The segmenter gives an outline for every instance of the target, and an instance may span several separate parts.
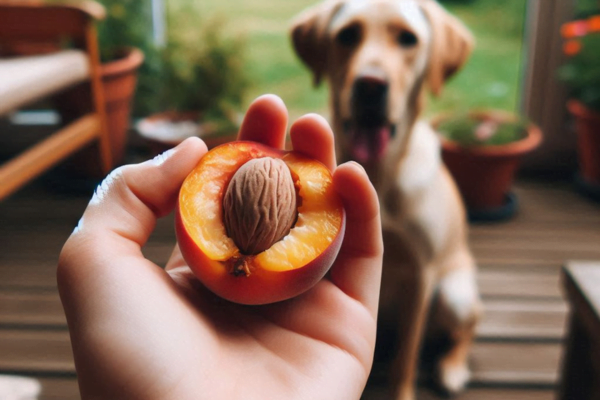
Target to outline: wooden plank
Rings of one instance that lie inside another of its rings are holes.
[[[22,265],[28,264],[32,267],[39,266],[45,268],[52,262],[55,268],[61,249],[76,225],[81,215],[77,214],[75,217],[67,218],[59,225],[50,226],[36,223],[32,219],[31,224],[38,226],[32,241],[31,225],[21,222],[12,227],[5,225],[0,230],[0,242],[5,250],[0,259],[6,259],[9,268],[18,263]],[[176,241],[173,221],[166,219],[160,219],[157,224],[157,228],[149,240],[144,250],[149,252],[154,257],[160,253],[160,259],[166,259],[171,253]],[[0,286],[3,282],[0,275]]]
[[[64,230],[66,226],[74,226],[81,216],[91,197],[91,192],[89,197],[66,197],[60,196],[52,197],[45,193],[36,193],[42,197],[32,196],[14,196],[6,200],[0,208],[0,219],[13,228],[25,228],[22,221],[31,221],[44,228],[48,227],[57,229]],[[2,232],[6,232],[5,228]]]
[[[558,276],[560,275],[561,265],[555,262],[547,263],[542,262],[532,263],[519,262],[519,260],[515,260],[514,262],[484,263],[478,265],[479,272],[501,272],[507,274],[517,274],[526,273]]]
[[[10,256],[10,261],[0,262],[0,290],[7,290],[12,291],[17,288],[24,289],[34,289],[47,291],[56,289],[56,270],[60,248],[55,253],[42,250],[34,255],[18,254],[20,255]],[[157,263],[161,266],[165,265],[172,252],[175,242],[167,245],[152,245],[148,248],[144,248],[143,252],[147,258]]]
[[[79,390],[77,380],[75,377],[44,377],[40,378],[37,378],[40,382],[42,386],[42,391],[39,400],[80,400]]]
[[[566,304],[559,302],[549,302],[525,299],[513,300],[489,300],[485,300],[485,314],[477,330],[477,337],[484,339],[514,339],[521,340],[525,339],[560,340],[564,337],[566,320]],[[0,326],[28,326],[40,328],[46,326],[54,328],[66,328],[66,322],[60,301],[56,293],[35,293],[29,294],[6,292],[0,292]]]
[[[511,274],[502,272],[486,271],[479,271],[478,278],[478,282],[481,295],[485,297],[498,296],[518,297],[527,298],[551,298],[558,299],[562,298],[562,294],[559,283],[559,278],[557,274],[544,274],[524,272],[517,274]]]
[[[530,389],[498,387],[484,388],[471,387],[451,398],[454,400],[554,400],[555,396],[555,391],[551,389]],[[382,386],[367,387],[361,398],[363,400],[388,400],[392,398],[388,389]],[[436,392],[429,388],[418,388],[416,400],[448,400],[447,396],[440,395]]]
[[[588,237],[586,239],[573,237],[571,241],[561,237],[551,239],[547,238],[526,240],[522,238],[505,237],[489,238],[486,240],[471,241],[471,247],[475,253],[496,250],[505,251],[518,254],[523,251],[527,251],[533,254],[542,253],[553,255],[559,254],[558,260],[563,257],[562,254],[576,254],[584,252],[590,252],[594,254],[600,254],[600,246],[597,245],[600,243],[600,232],[586,232]]]
[[[481,265],[478,277],[481,293],[485,296],[545,297],[562,298],[562,293],[559,286],[558,263],[544,264],[549,266],[549,273],[545,273],[539,268],[534,267],[541,265],[533,260],[532,272],[528,272],[527,260],[518,260],[524,264],[520,267],[514,266],[520,264],[508,263],[515,268],[503,271],[502,263],[493,262],[491,266]],[[10,256],[20,262],[1,266],[0,271],[0,287],[9,285],[27,287],[40,287],[51,288],[55,287],[55,271],[56,263],[40,257],[40,253],[29,255],[23,254]],[[143,249],[144,256],[162,266],[166,263],[173,249],[175,242],[171,241],[164,242],[151,239]],[[27,261],[36,261],[37,265],[28,265]],[[57,253],[52,255],[57,260],[59,249],[57,249]]]
[[[525,385],[541,385],[554,386],[558,380],[558,372],[562,351],[561,345],[556,343],[506,342],[475,342],[471,351],[472,379],[473,384],[491,385],[496,384]]]
[[[552,385],[556,382],[557,378],[558,365],[561,353],[561,345],[552,343],[490,342],[476,342],[473,346],[471,354],[471,363],[473,367],[473,382],[479,384],[519,384]],[[64,331],[32,331],[8,329],[0,331],[0,371],[48,373],[75,373],[68,332]]]
[[[484,301],[485,311],[484,317],[477,329],[477,337],[481,339],[491,339],[495,338],[508,339],[528,340],[539,339],[560,341],[564,336],[567,316],[567,305],[562,301],[555,300],[519,299],[488,299]]]
[[[27,326],[40,327],[45,326],[66,328],[66,320],[58,294],[55,292],[39,292],[29,293],[25,291],[0,291],[0,327],[7,326]]]
[[[529,236],[530,237],[547,236],[581,235],[580,231],[597,231],[598,219],[594,214],[598,211],[592,209],[585,212],[577,211],[573,211],[573,213],[582,213],[572,218],[556,221],[535,218],[529,215],[528,219],[516,218],[508,222],[491,224],[471,224],[469,230],[470,237],[473,239],[487,235],[509,235],[519,237]],[[571,211],[563,209],[561,210],[554,210],[550,212],[564,217],[563,213],[568,213]],[[587,218],[585,217],[590,214],[593,214]]]
[[[555,398],[555,394],[553,390],[549,389],[520,389],[495,387],[493,388],[469,388],[459,395],[452,398],[455,400],[551,400]],[[37,378],[40,382],[42,386],[42,392],[39,400],[80,400],[79,390],[76,378],[65,377],[51,378]],[[389,400],[389,393],[387,388],[379,386],[367,388],[362,397],[363,400]],[[438,400],[445,399],[445,397],[436,395],[434,392],[426,388],[420,388],[418,391],[417,400]]]
[[[24,260],[37,261],[48,258],[50,255],[57,261],[61,249],[77,224],[78,219],[75,221],[66,221],[60,229],[51,229],[45,230],[42,225],[35,233],[34,236],[35,240],[32,240],[32,235],[31,228],[24,226],[18,226],[11,230],[3,229],[0,233],[0,239],[4,248],[8,251],[11,256],[11,260]],[[72,226],[70,222],[73,222]]]
[[[564,338],[566,319],[566,304],[557,301],[550,302],[526,299],[512,300],[500,299],[486,299],[485,304],[485,315],[477,330],[477,337],[487,339],[499,338],[504,339],[530,339],[557,340]],[[56,293],[28,293],[0,292],[0,326],[28,326],[39,327],[47,326],[55,328],[60,327],[66,327],[66,322],[60,301]]]
[[[485,316],[477,328],[477,337],[487,339],[498,338],[559,340],[563,338],[565,329],[567,307],[564,302],[553,300],[517,299],[485,299]],[[66,327],[66,321],[58,293],[52,292],[0,291],[0,326],[12,325],[40,327],[44,326],[59,327]]]
[[[23,290],[34,289],[44,291],[56,291],[56,261],[52,260],[47,260],[39,265],[31,264],[20,262],[0,266],[0,289],[5,290],[15,290],[17,287]]]
[[[7,371],[13,373],[25,374],[30,373],[75,373],[68,331],[38,330],[33,331],[18,329],[2,329],[0,333],[0,372]]]
[[[546,182],[542,181],[529,180],[518,182],[515,186],[515,190],[520,202],[520,211],[516,217],[508,223],[515,223],[518,221],[528,222],[532,221],[557,223],[562,222],[571,223],[575,221],[590,222],[596,222],[600,221],[600,216],[597,212],[598,206],[582,197],[576,190],[573,184],[569,182],[551,181]]]
[[[558,270],[562,264],[558,261],[553,259],[536,259],[528,257],[521,258],[515,257],[508,257],[496,255],[492,255],[489,257],[480,256],[475,258],[480,269],[487,266],[496,267],[519,267],[519,269],[527,269],[534,268],[538,269],[541,267],[548,267],[554,270]]]
[[[569,236],[563,235],[557,235],[553,233],[527,236],[515,235],[508,235],[503,233],[487,234],[480,237],[472,237],[470,243],[472,249],[476,252],[491,249],[500,249],[510,251],[516,251],[526,250],[532,252],[537,252],[539,251],[557,253],[583,252],[592,251],[600,255],[600,229],[593,231],[579,231],[575,234]]]
[[[559,224],[534,221],[509,223],[503,224],[477,225],[471,226],[469,232],[471,241],[494,239],[519,238],[526,238],[529,240],[534,240],[538,239],[543,240],[558,238],[563,238],[567,240],[572,240],[587,239],[589,232],[595,235],[600,234],[596,221],[588,219],[580,221],[572,220]]]
[[[570,259],[600,259],[600,251],[596,248],[591,247],[583,248],[578,248],[575,245],[573,249],[555,249],[547,248],[539,249],[522,247],[524,248],[497,247],[488,246],[484,247],[476,247],[472,249],[478,264],[509,262],[514,263],[517,259],[526,265],[530,263],[534,263],[542,261],[548,263],[553,263],[560,265]]]
[[[554,391],[549,389],[545,390],[537,389],[531,389],[491,388],[469,388],[464,392],[452,398],[454,400],[552,400],[556,397]],[[418,393],[417,400],[436,400],[447,399],[447,397],[439,396],[429,390],[421,389]],[[382,400],[386,397],[381,397]]]

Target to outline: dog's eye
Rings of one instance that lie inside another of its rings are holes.
[[[407,48],[414,47],[418,42],[416,35],[411,32],[407,31],[402,31],[398,36],[397,40],[400,45]]]
[[[349,47],[355,46],[359,42],[360,38],[360,30],[358,26],[351,26],[343,29],[338,33],[336,37],[336,41],[340,44],[344,46]]]

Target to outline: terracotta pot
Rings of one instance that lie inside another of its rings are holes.
[[[124,57],[101,65],[101,70],[103,87],[106,106],[107,120],[114,161],[117,165],[123,161],[127,140],[127,131],[130,125],[130,118],[132,101],[134,96],[137,83],[137,71],[144,61],[144,55],[139,49],[134,48],[127,50]]]
[[[144,59],[143,53],[139,49],[131,48],[123,51],[123,57],[116,60],[101,64],[101,77],[103,85],[108,127],[114,164],[118,165],[123,162],[127,141],[127,135],[130,124],[131,105],[135,92],[137,80],[137,71]],[[57,108],[64,122],[68,122],[92,110],[92,105],[89,83],[86,82],[56,96]],[[73,162],[79,170],[88,175],[101,176],[97,149],[87,149],[75,155]]]
[[[574,118],[575,126],[577,137],[580,174],[582,179],[592,184],[600,185],[600,113],[592,111],[579,101],[575,100],[570,100],[567,104],[567,108]]]
[[[473,210],[493,210],[502,207],[505,203],[522,157],[534,149],[541,143],[542,133],[538,127],[532,124],[527,128],[527,136],[521,140],[504,145],[463,147],[456,143],[448,140],[440,135],[442,146],[442,158],[455,180],[468,209]],[[500,122],[509,121],[515,118],[512,114],[499,111],[479,111],[469,114],[477,118],[492,119]],[[444,119],[443,117],[432,123],[434,127]]]

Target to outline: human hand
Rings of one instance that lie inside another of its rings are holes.
[[[263,306],[242,306],[219,298],[204,288],[194,276],[176,246],[165,270],[143,257],[141,249],[155,227],[156,220],[174,210],[180,185],[207,150],[201,139],[188,139],[172,151],[144,163],[122,167],[111,174],[98,188],[75,231],[64,246],[57,271],[58,284],[69,327],[82,399],[271,399],[358,399],[363,391],[372,363],[383,250],[378,202],[375,191],[361,167],[351,162],[336,168],[332,133],[324,118],[307,114],[292,125],[290,133],[294,149],[322,162],[333,171],[334,186],[342,199],[346,212],[346,232],[341,250],[328,275],[308,292],[287,301]],[[240,132],[239,139],[259,142],[283,149],[288,113],[282,101],[268,94],[259,98],[249,107]]]

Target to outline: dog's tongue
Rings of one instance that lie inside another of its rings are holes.
[[[360,127],[354,128],[351,133],[352,151],[353,158],[360,163],[369,163],[376,160],[382,156],[386,148],[390,138],[390,128],[385,126],[384,127],[368,128]]]

